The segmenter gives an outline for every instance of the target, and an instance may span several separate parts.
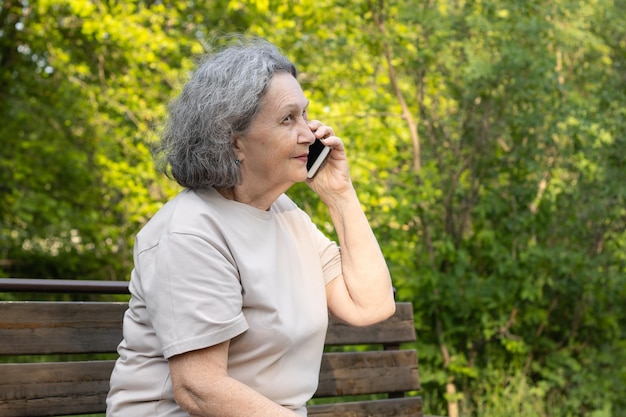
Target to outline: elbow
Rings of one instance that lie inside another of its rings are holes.
[[[376,323],[381,322],[390,318],[395,314],[396,310],[395,294],[395,290],[391,289],[388,295],[381,303],[378,307],[377,312]]]
[[[216,398],[220,396],[214,389],[216,386],[216,381],[206,381],[201,387],[196,383],[192,383],[187,379],[180,380],[172,378],[172,388],[175,401],[179,407],[191,416],[215,416],[219,415],[212,407],[207,408],[207,398]]]
[[[395,314],[396,310],[396,305],[395,301],[392,299],[385,303],[385,305],[380,308],[378,312],[378,316],[376,318],[376,323],[384,321],[390,318]]]
[[[392,298],[391,300],[380,305],[375,308],[363,313],[358,315],[358,317],[351,324],[358,327],[364,327],[376,324],[384,321],[390,318],[394,315],[396,310],[396,306],[395,302]]]
[[[395,300],[392,299],[387,305],[386,314],[385,312],[386,315],[383,320],[386,320],[390,318],[395,314],[396,310],[396,305]]]
[[[186,412],[190,415],[200,415],[200,408],[197,403],[194,399],[194,396],[189,389],[182,385],[175,386],[174,384],[173,389],[174,399],[180,408]]]

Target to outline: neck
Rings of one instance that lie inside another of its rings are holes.
[[[241,185],[226,189],[218,189],[217,191],[226,199],[249,205],[260,210],[267,211],[275,200],[283,193],[259,193],[257,194],[248,192]]]

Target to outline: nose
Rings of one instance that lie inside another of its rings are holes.
[[[314,142],[316,138],[313,132],[309,126],[308,121],[304,120],[298,136],[299,138],[299,142],[304,143],[312,144]]]

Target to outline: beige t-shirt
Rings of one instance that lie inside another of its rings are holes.
[[[282,195],[267,212],[225,199],[215,190],[195,191],[185,190],[161,209],[136,237],[134,257],[135,266],[130,281],[131,299],[124,320],[124,338],[118,349],[119,357],[111,378],[111,388],[107,401],[107,416],[142,417],[166,416],[189,417],[174,401],[167,358],[230,340],[228,374],[274,401],[306,417],[305,403],[316,389],[328,317],[324,286],[342,272],[339,247],[323,235],[310,220],[287,196]]]

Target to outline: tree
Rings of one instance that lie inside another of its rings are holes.
[[[193,63],[193,57],[204,50],[197,38],[207,36],[200,27],[212,28],[215,22],[228,23],[217,14],[211,7],[219,10],[220,4],[202,9],[171,2],[160,2],[8,1],[2,7],[0,14],[0,43],[3,72],[0,81],[2,99],[0,133],[3,143],[1,154],[3,191],[0,195],[3,259],[4,267],[14,276],[68,277],[126,279],[131,259],[130,251],[134,234],[175,188],[155,174],[149,153],[149,143],[166,104]]]
[[[607,2],[588,5],[566,2],[431,2],[418,7],[402,2],[371,3],[372,19],[389,73],[389,90],[395,94],[409,133],[418,122],[421,147],[412,146],[413,159],[423,158],[409,170],[409,157],[387,184],[398,205],[382,220],[383,242],[392,242],[387,252],[393,255],[400,297],[412,298],[419,316],[418,329],[424,335],[419,357],[435,366],[425,383],[432,392],[435,381],[445,389],[449,416],[458,415],[459,400],[462,414],[501,415],[579,415],[622,408],[621,400],[605,385],[594,385],[601,380],[613,385],[623,383],[623,368],[610,368],[607,359],[623,361],[623,328],[618,323],[623,320],[624,264],[619,248],[624,242],[623,189],[623,161],[614,152],[623,148],[619,104],[624,98],[623,78],[617,77],[615,59],[623,55],[623,44],[606,36],[605,40],[591,30],[620,11]],[[495,369],[501,373],[490,389],[518,378],[538,388],[545,405],[537,412],[535,403],[492,404],[476,396],[476,387],[492,376]],[[610,92],[603,86],[620,80]],[[573,401],[563,399],[575,392]]]
[[[399,299],[414,302],[423,393],[429,413],[471,416],[616,416],[626,405],[617,388],[626,384],[626,345],[624,341],[625,260],[625,83],[626,31],[622,23],[624,1],[479,1],[341,0],[173,2],[98,2],[59,0],[31,2],[8,0],[0,8],[0,140],[0,187],[1,267],[11,275],[126,279],[130,268],[130,249],[135,232],[177,188],[154,173],[148,148],[169,99],[175,95],[198,54],[220,34],[235,31],[264,36],[278,45],[298,65],[300,82],[311,101],[310,115],[333,126],[344,140],[350,156],[353,180],[389,263]],[[304,184],[291,188],[290,194],[328,234],[334,233],[324,206]]]

